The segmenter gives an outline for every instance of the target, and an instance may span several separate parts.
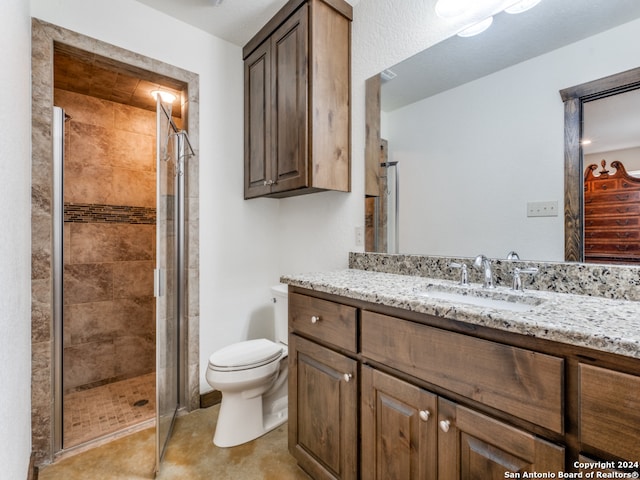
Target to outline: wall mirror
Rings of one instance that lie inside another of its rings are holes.
[[[367,82],[367,200],[380,198],[380,180],[385,174],[380,161],[396,165],[400,172],[398,190],[398,253],[473,257],[480,253],[496,258],[504,258],[515,249],[522,259],[546,261],[582,260],[565,256],[565,106],[558,91],[635,68],[640,64],[640,2],[629,0],[544,0],[536,7],[520,15],[497,14],[490,29],[473,38],[452,37],[382,72]],[[364,220],[368,232],[379,219],[371,212]],[[581,173],[571,175],[575,190],[582,188]],[[377,134],[388,143],[382,156]],[[378,103],[380,111],[377,120],[370,113]],[[366,250],[376,249],[367,241]]]
[[[578,261],[633,264],[640,264],[640,67],[565,89],[560,92],[565,106],[565,255],[567,260]]]

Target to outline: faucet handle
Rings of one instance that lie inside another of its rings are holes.
[[[538,268],[536,267],[523,268],[515,267],[513,271],[512,290],[524,291],[524,288],[520,274],[534,274],[538,272]]]
[[[451,268],[460,269],[460,279],[459,284],[462,285],[467,285],[469,284],[468,277],[468,272],[467,265],[463,263],[453,262],[451,262],[449,266]]]

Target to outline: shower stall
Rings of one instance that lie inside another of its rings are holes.
[[[53,207],[54,287],[54,403],[55,407],[54,451],[65,450],[136,428],[155,426],[158,466],[185,388],[186,356],[183,339],[186,318],[184,241],[185,162],[193,153],[187,133],[179,128],[172,117],[171,104],[158,99],[154,112],[57,88],[53,100],[66,108],[54,107],[54,203]]]

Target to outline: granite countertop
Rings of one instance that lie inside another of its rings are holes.
[[[290,285],[411,311],[429,314],[477,325],[632,357],[640,358],[640,302],[608,299],[583,295],[530,290],[515,292],[506,287],[498,287],[489,291],[477,283],[465,288],[452,281],[415,276],[384,273],[353,269],[336,271],[281,276],[281,281]],[[523,311],[513,311],[427,297],[423,293],[431,289],[480,296],[488,296],[526,304]]]

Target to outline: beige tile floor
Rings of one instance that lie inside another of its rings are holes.
[[[286,424],[255,440],[240,446],[226,449],[216,447],[212,442],[219,406],[198,410],[177,418],[172,438],[166,452],[162,466],[156,478],[163,480],[310,480],[298,466],[287,450],[287,428]],[[152,479],[155,461],[155,432],[153,427],[113,441],[109,443],[64,459],[40,469],[38,480],[101,480],[124,479],[129,480]]]
[[[125,429],[155,417],[155,372],[145,375],[81,391],[71,393],[64,396],[64,427],[63,440],[64,448],[70,448],[91,440]],[[136,406],[136,402],[147,401],[144,405]]]

